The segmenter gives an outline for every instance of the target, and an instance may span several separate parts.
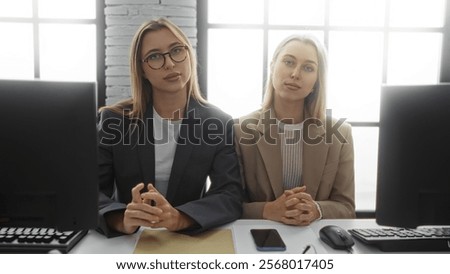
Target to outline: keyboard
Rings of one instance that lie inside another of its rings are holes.
[[[446,251],[450,252],[450,227],[421,227],[413,229],[403,228],[387,228],[365,229],[350,229],[348,230],[351,235],[365,244],[373,245],[384,251],[395,251],[399,252],[416,251]]]
[[[2,227],[0,230],[0,253],[49,253],[53,252],[58,253],[68,253],[86,234],[88,230],[76,231],[60,231],[50,228],[16,228]]]

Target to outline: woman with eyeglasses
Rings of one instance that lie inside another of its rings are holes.
[[[332,119],[326,115],[325,104],[326,80],[326,56],[324,48],[314,37],[294,35],[281,42],[275,50],[271,63],[262,109],[240,118],[238,123],[235,127],[237,152],[242,166],[242,175],[245,191],[243,210],[243,218],[262,218],[293,225],[307,225],[316,220],[323,218],[353,218],[355,214],[354,193],[354,169],[353,144],[350,125],[341,120]]]
[[[241,216],[242,206],[242,189],[237,158],[233,144],[231,117],[208,103],[202,97],[198,84],[194,51],[188,39],[180,29],[167,19],[159,19],[143,24],[136,33],[132,41],[130,61],[132,98],[102,109],[99,124],[99,169],[100,173],[99,198],[99,230],[108,236],[133,233],[141,227],[164,228],[173,231],[198,232],[233,221]],[[206,184],[208,176],[211,184]]]

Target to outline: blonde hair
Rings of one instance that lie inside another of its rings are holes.
[[[318,58],[318,78],[311,93],[305,98],[305,111],[308,116],[324,120],[326,115],[326,85],[327,63],[326,51],[323,46],[315,37],[308,35],[293,35],[286,38],[279,44],[274,52],[270,66],[270,73],[266,82],[264,99],[262,105],[262,110],[267,110],[273,107],[274,95],[273,77],[274,65],[280,53],[289,42],[293,41],[298,41],[313,46],[316,50]]]
[[[143,119],[143,117],[152,94],[152,87],[149,81],[144,76],[144,72],[142,68],[142,61],[140,56],[142,44],[142,39],[148,32],[160,30],[165,28],[172,32],[175,36],[178,39],[187,46],[191,69],[191,76],[187,83],[188,99],[192,97],[193,98],[201,103],[206,103],[206,101],[201,94],[198,82],[197,66],[197,62],[193,48],[188,38],[179,27],[166,18],[160,18],[142,24],[135,34],[132,41],[130,51],[130,66],[131,88],[131,98],[124,100],[113,105],[104,107],[101,109],[108,109],[121,114],[123,113],[130,118],[136,118]]]

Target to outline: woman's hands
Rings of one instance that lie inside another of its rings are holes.
[[[301,187],[297,187],[290,190],[286,190],[283,194],[274,201],[266,203],[263,212],[263,218],[280,222],[291,225],[305,226],[309,224],[320,217],[320,213],[315,202],[309,194],[305,192],[307,187],[303,186]]]
[[[190,217],[174,208],[170,204],[153,186],[152,184],[148,184],[147,189],[148,191],[141,194],[141,192],[145,187],[143,183],[140,183],[131,190],[132,196],[132,200],[127,206],[125,212],[118,214],[110,214],[107,221],[110,226],[123,233],[128,234],[132,234],[141,226],[156,228],[165,228],[171,231],[178,231],[192,226],[194,222]]]
[[[171,205],[156,189],[152,184],[148,184],[148,192],[142,194],[141,196],[144,204],[152,204],[154,209],[151,224],[146,226],[154,228],[165,228],[171,231],[176,231],[180,230],[185,229],[191,226],[195,223],[189,216],[179,211],[173,207]]]

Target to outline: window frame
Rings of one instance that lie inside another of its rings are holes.
[[[104,0],[96,0],[96,19],[72,19],[50,18],[39,18],[38,13],[38,0],[32,0],[31,4],[32,6],[32,16],[28,18],[18,17],[0,17],[0,22],[17,23],[31,23],[33,28],[34,73],[34,79],[37,80],[41,79],[40,66],[40,54],[39,41],[40,37],[39,30],[39,24],[43,23],[64,24],[92,24],[96,26],[96,62],[97,66],[96,73],[97,95],[97,102],[98,106],[105,106],[106,93],[105,72],[106,68],[105,61],[105,13],[104,15],[105,4]]]

